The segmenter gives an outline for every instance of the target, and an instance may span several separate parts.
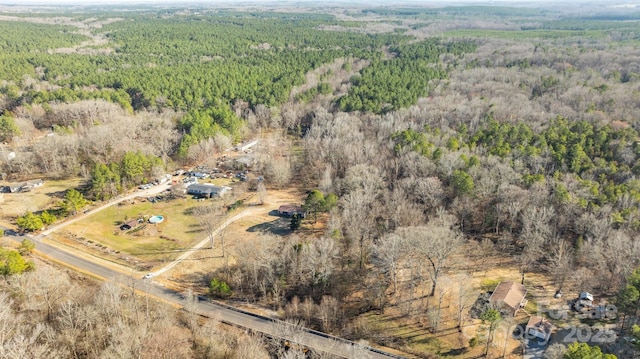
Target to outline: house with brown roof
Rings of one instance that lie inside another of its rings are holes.
[[[292,216],[295,214],[297,214],[303,218],[305,217],[306,213],[306,212],[303,207],[298,205],[292,204],[287,204],[285,205],[281,205],[278,210],[278,214],[284,216]]]
[[[544,341],[548,341],[551,334],[554,328],[552,323],[542,317],[536,316],[531,316],[526,326],[526,332],[529,338],[536,338],[540,339]]]
[[[527,302],[525,298],[527,292],[524,286],[515,282],[507,281],[499,284],[493,292],[489,299],[489,303],[501,311],[510,315],[515,316],[517,312],[520,308],[525,306]]]

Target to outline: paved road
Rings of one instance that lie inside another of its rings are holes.
[[[349,341],[305,328],[295,327],[280,321],[261,316],[222,304],[209,301],[205,298],[199,297],[197,308],[198,314],[219,319],[223,322],[259,332],[316,350],[326,352],[344,358],[404,358],[366,346],[362,346]],[[49,244],[42,242],[42,238],[51,233],[117,203],[139,196],[150,196],[161,192],[166,189],[167,185],[160,185],[119,198],[89,211],[83,214],[52,227],[35,237],[27,236],[36,243],[36,252],[58,262],[98,277],[128,286],[134,286],[136,290],[148,293],[165,301],[183,306],[185,302],[184,296],[180,293],[157,284],[150,280],[124,276],[121,272],[102,265],[95,261],[89,260]],[[154,274],[161,274],[177,264],[192,252],[188,252],[160,270]],[[218,230],[247,214],[245,211],[229,219]],[[196,245],[196,249],[204,246],[209,240],[209,237]],[[10,235],[10,239],[19,242],[25,237]]]
[[[197,308],[198,314],[214,318],[226,323],[246,328],[321,351],[345,358],[403,358],[403,357],[383,352],[373,348],[359,345],[349,341],[305,328],[293,327],[283,322],[251,313],[219,303],[212,302],[200,296]],[[128,286],[132,286],[138,291],[148,293],[165,301],[183,306],[185,302],[184,296],[180,293],[157,284],[152,281],[123,276],[120,272],[83,258],[36,239],[36,253],[98,277]],[[12,240],[19,241],[24,237],[9,236]]]

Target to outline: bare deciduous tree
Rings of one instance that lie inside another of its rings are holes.
[[[402,261],[410,252],[412,247],[410,239],[404,236],[401,236],[396,233],[392,233],[383,238],[379,239],[378,242],[374,247],[372,260],[373,264],[382,269],[384,273],[390,280],[393,285],[393,293],[397,295],[398,289],[398,273],[402,266]]]
[[[437,286],[439,277],[447,266],[447,260],[463,242],[462,234],[453,226],[455,222],[452,216],[447,214],[444,210],[440,210],[435,218],[430,221],[427,225],[423,226],[410,227],[400,228],[398,234],[407,238],[411,238],[414,255],[426,259],[432,284],[430,296],[434,296]]]
[[[559,291],[562,289],[567,276],[574,267],[574,263],[573,248],[567,240],[559,239],[552,245],[546,265],[546,269],[553,277],[554,282]]]
[[[260,205],[263,205],[267,194],[267,190],[265,185],[262,180],[257,184],[256,190],[259,200]]]
[[[323,331],[328,332],[332,332],[340,322],[340,312],[341,314],[340,304],[337,299],[331,296],[323,296],[319,306],[318,307],[318,315],[322,323]]]
[[[465,312],[471,307],[477,296],[475,289],[469,285],[471,279],[469,275],[465,274],[453,278],[453,294],[455,299],[456,317],[457,328],[462,328],[465,318]]]
[[[349,193],[341,198],[341,202],[343,211],[342,215],[348,236],[357,243],[358,248],[359,268],[363,270],[369,253],[374,225],[375,197],[375,192],[367,192],[362,189],[358,189]]]

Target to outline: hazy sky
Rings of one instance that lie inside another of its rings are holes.
[[[335,3],[341,2],[346,5],[351,4],[389,5],[400,4],[422,4],[426,5],[433,4],[454,3],[458,4],[463,3],[481,3],[507,5],[511,3],[517,4],[538,2],[543,3],[556,2],[556,0],[452,0],[354,0],[291,0],[285,1],[279,0],[0,0],[0,4],[5,5],[15,5],[36,4],[40,5],[71,4],[138,4],[142,3],[149,4],[174,4],[197,3],[210,5],[234,3],[269,3],[273,4],[300,3],[308,3],[314,5],[321,5],[327,2]],[[583,0],[583,2],[593,3],[595,0]],[[623,1],[620,3],[631,2],[640,2],[640,0],[634,1]],[[582,2],[579,0],[571,0],[567,2]]]
[[[61,5],[95,5],[99,4],[118,5],[138,5],[136,4],[179,6],[195,5],[208,7],[236,5],[236,6],[267,5],[286,7],[290,5],[307,5],[316,7],[328,4],[360,7],[365,6],[388,6],[392,5],[405,6],[437,6],[470,4],[481,5],[507,6],[512,5],[530,7],[537,7],[537,5],[550,6],[560,6],[566,9],[573,8],[613,8],[640,9],[640,0],[509,0],[0,0],[0,13],[4,8],[5,12],[8,7],[16,9],[15,5],[46,5],[50,6]]]

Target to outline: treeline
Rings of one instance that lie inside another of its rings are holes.
[[[20,96],[10,97],[14,100],[27,104],[41,104],[46,105],[50,103],[70,103],[87,100],[96,100],[100,99],[117,104],[123,109],[130,113],[134,112],[133,111],[132,103],[135,104],[128,93],[122,89],[112,90],[114,89],[92,90],[83,90],[67,88],[61,88],[59,89],[43,91],[29,90]]]
[[[610,181],[615,184],[619,184],[627,180],[630,176],[640,174],[640,163],[638,159],[637,132],[634,128],[613,129],[610,124],[600,125],[584,121],[570,121],[561,116],[550,122],[547,128],[539,133],[534,133],[533,129],[525,123],[512,124],[506,123],[501,124],[494,120],[489,120],[488,125],[470,137],[470,145],[483,145],[490,154],[504,157],[511,154],[527,163],[532,174],[540,173],[550,175],[557,171],[564,173],[569,172],[600,181],[602,186]],[[543,155],[547,155],[545,167],[534,166],[537,161],[534,157]]]
[[[473,153],[484,150],[489,155],[507,158],[513,163],[514,171],[521,173],[520,186],[531,187],[536,183],[548,181],[553,183],[556,199],[560,202],[571,202],[585,209],[593,209],[608,205],[614,208],[611,219],[619,225],[624,223],[640,229],[640,221],[636,218],[637,210],[628,204],[629,200],[640,201],[640,183],[635,178],[640,170],[640,151],[637,144],[640,137],[632,127],[615,129],[608,125],[599,125],[585,121],[572,121],[559,117],[549,123],[548,127],[538,133],[529,125],[523,122],[515,123],[500,123],[489,116],[486,125],[471,134],[463,124],[441,147],[428,140],[442,136],[440,131],[427,128],[423,133],[410,129],[398,132],[391,136],[395,144],[395,151],[398,155],[407,150],[414,151],[437,162],[443,160],[443,153],[464,150]],[[465,165],[450,178],[444,177],[439,178],[445,183],[451,182],[455,193],[472,194],[473,182],[472,176],[461,174],[480,164],[478,157],[462,153],[459,158]],[[560,180],[565,175],[575,175],[577,180],[572,194]]]
[[[155,180],[166,173],[164,162],[160,158],[150,155],[146,155],[140,152],[126,152],[120,162],[113,162],[108,164],[100,163],[96,163],[91,172],[91,187],[90,191],[98,200],[102,200],[110,198],[118,194],[124,189],[130,188],[132,186]]]
[[[183,157],[187,155],[189,148],[203,140],[214,137],[219,134],[230,137],[237,141],[239,140],[239,133],[240,129],[244,124],[242,120],[236,116],[227,105],[221,104],[217,107],[211,107],[207,109],[199,111],[191,111],[184,115],[179,121],[178,128],[185,133],[178,149],[178,156]]]

